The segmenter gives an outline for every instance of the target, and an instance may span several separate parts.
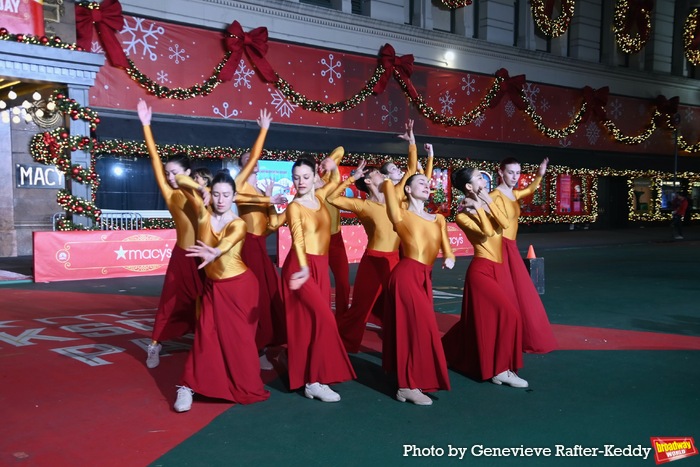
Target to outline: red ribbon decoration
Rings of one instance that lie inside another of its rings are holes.
[[[388,83],[389,79],[396,71],[406,85],[409,96],[414,100],[418,98],[418,94],[410,79],[413,71],[414,55],[405,55],[401,57],[397,57],[394,48],[389,44],[385,44],[380,51],[379,63],[384,68],[384,72],[373,88],[373,92],[377,94],[383,93]]]
[[[521,92],[526,80],[525,75],[518,75],[510,78],[508,71],[504,68],[500,68],[496,73],[496,76],[503,79],[498,92],[490,102],[489,107],[493,108],[497,106],[503,97],[507,95],[516,107],[520,110],[527,110],[527,103],[523,97]]]
[[[116,67],[129,68],[129,63],[120,42],[115,34],[124,28],[124,18],[122,14],[122,8],[118,0],[104,0],[97,8],[91,9],[81,5],[76,5],[76,22],[77,44],[88,52],[92,49],[93,23],[106,55],[111,64]]]
[[[265,58],[268,48],[268,30],[264,27],[259,27],[252,30],[248,33],[244,32],[242,27],[238,21],[235,21],[225,30],[231,35],[224,40],[227,50],[232,53],[226,63],[222,68],[219,74],[219,79],[223,81],[228,81],[232,79],[236,70],[242,55],[244,51],[246,55],[257,69],[259,75],[267,82],[277,82],[278,77],[273,68]]]
[[[655,101],[656,107],[659,113],[663,115],[667,115],[672,118],[678,112],[679,98],[678,96],[673,97],[670,99],[666,99],[666,97],[662,95],[658,95]]]
[[[583,90],[583,97],[584,101],[587,105],[586,112],[583,120],[586,121],[592,114],[600,121],[604,121],[608,120],[606,110],[607,103],[609,92],[609,87],[605,87],[595,90],[589,86],[585,86]]]
[[[553,12],[555,0],[546,0],[544,6],[544,12],[546,16],[550,19],[551,19]]]
[[[629,0],[628,17],[623,31],[627,34],[630,34],[632,26],[636,24],[638,33],[642,38],[646,38],[648,34],[647,23],[647,15],[649,15],[653,9],[654,5],[654,0]]]

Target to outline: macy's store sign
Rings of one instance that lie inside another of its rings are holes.
[[[34,282],[43,282],[154,275],[164,274],[176,242],[176,233],[174,229],[151,231],[111,231],[79,232],[33,232],[34,252]]]

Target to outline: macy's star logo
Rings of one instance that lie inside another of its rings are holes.
[[[117,260],[122,259],[126,259],[126,254],[128,250],[124,250],[122,245],[121,247],[121,244],[119,250],[114,250],[114,251],[117,255]]]

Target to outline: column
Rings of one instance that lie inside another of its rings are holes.
[[[91,201],[92,191],[88,184],[83,184],[72,180],[68,174],[66,176],[66,186],[72,195],[78,197]],[[88,96],[89,87],[76,85],[68,85],[68,97],[75,100],[78,104],[84,107],[88,105],[89,95]],[[81,120],[73,120],[67,117],[70,129],[70,136],[90,137],[90,128],[88,122]],[[71,165],[78,164],[88,169],[91,163],[89,152],[79,150],[71,152]],[[85,216],[73,213],[72,220],[74,224],[88,227],[92,227],[92,219]]]

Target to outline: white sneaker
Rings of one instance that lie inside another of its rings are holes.
[[[308,382],[305,386],[305,396],[310,399],[318,399],[324,402],[337,402],[341,400],[340,395],[334,391],[327,385],[319,383],[308,384]]]
[[[432,399],[425,395],[420,389],[416,389],[400,388],[397,392],[396,397],[398,401],[403,402],[409,401],[417,405],[425,405],[423,406],[432,405],[433,402]]]
[[[173,407],[176,412],[180,413],[185,412],[190,410],[192,405],[194,391],[188,387],[184,386],[176,386],[179,388],[177,392],[177,397]]]
[[[495,384],[499,385],[504,384],[517,388],[527,388],[529,383],[525,380],[519,377],[513,371],[507,370],[493,377],[492,377],[491,381]]]
[[[273,364],[269,361],[267,357],[265,352],[263,350],[262,356],[261,354],[259,358],[261,371],[262,370],[273,370],[274,368]]]
[[[147,359],[146,361],[147,367],[151,369],[157,367],[159,364],[159,354],[162,348],[161,344],[149,344],[147,350]]]

